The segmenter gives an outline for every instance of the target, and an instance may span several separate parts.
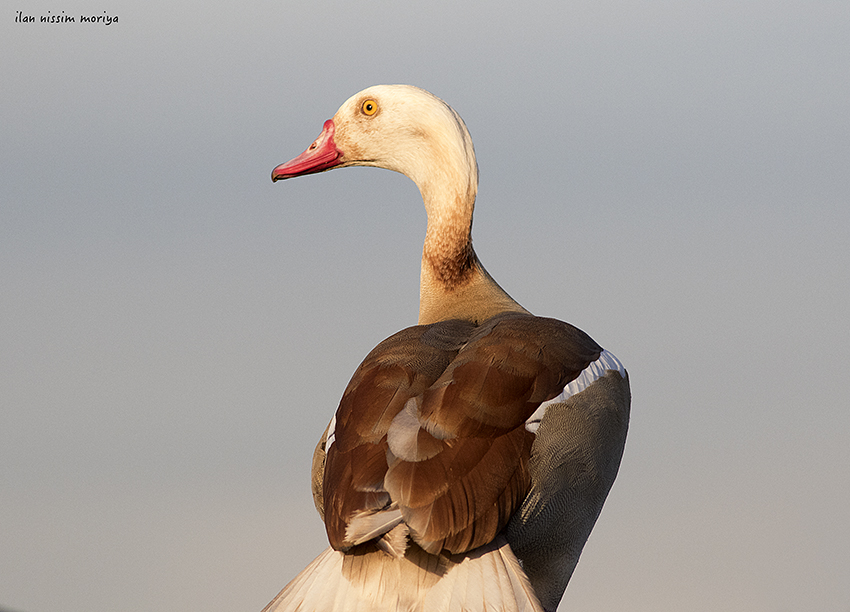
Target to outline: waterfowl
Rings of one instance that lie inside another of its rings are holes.
[[[378,85],[359,92],[345,102],[306,151],[271,172],[274,181],[350,166],[375,166],[403,173],[418,185],[428,217],[420,274],[419,323],[382,340],[357,368],[313,456],[313,499],[325,525],[330,546],[279,593],[263,612],[384,610],[391,611],[555,611],[618,471],[625,444],[630,408],[628,373],[618,359],[577,328],[556,319],[534,316],[508,295],[485,270],[471,246],[471,225],[478,184],[478,169],[471,137],[461,117],[447,104],[427,91],[407,85]]]

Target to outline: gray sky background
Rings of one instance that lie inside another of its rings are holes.
[[[633,382],[632,427],[621,472],[560,608],[564,610],[792,612],[850,610],[850,400],[850,3],[843,0],[492,2],[287,2],[20,0],[3,10],[0,31],[0,607],[26,612],[258,611],[327,544],[309,495],[311,452],[356,365],[379,340],[416,321],[424,211],[416,187],[401,174],[354,168],[272,185],[269,171],[307,147],[345,98],[371,84],[402,82],[426,87],[458,109],[472,132],[482,174],[474,231],[476,249],[492,275],[527,309],[575,323],[624,360]],[[16,11],[26,14],[118,15],[114,24],[15,24]]]

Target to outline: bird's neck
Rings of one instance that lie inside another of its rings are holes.
[[[448,188],[421,188],[428,215],[428,225],[423,251],[421,270],[419,324],[427,324],[450,319],[461,319],[479,322],[502,312],[527,312],[502,289],[486,271],[472,248],[471,233],[472,216],[477,185],[458,182],[465,187],[460,190]]]

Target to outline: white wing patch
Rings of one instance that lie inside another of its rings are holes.
[[[626,375],[626,370],[622,363],[611,352],[604,350],[598,359],[592,363],[580,373],[578,377],[569,383],[558,396],[541,404],[538,408],[526,422],[526,429],[532,433],[536,433],[545,412],[549,405],[565,402],[569,397],[582,391],[610,370],[618,371],[624,379]]]
[[[334,415],[328,427],[328,431],[325,444],[325,453],[326,455],[335,439],[336,412]]]

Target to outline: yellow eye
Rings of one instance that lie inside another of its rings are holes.
[[[361,110],[365,115],[370,116],[374,115],[377,111],[378,107],[376,101],[372,99],[368,99],[363,102],[361,106]]]

